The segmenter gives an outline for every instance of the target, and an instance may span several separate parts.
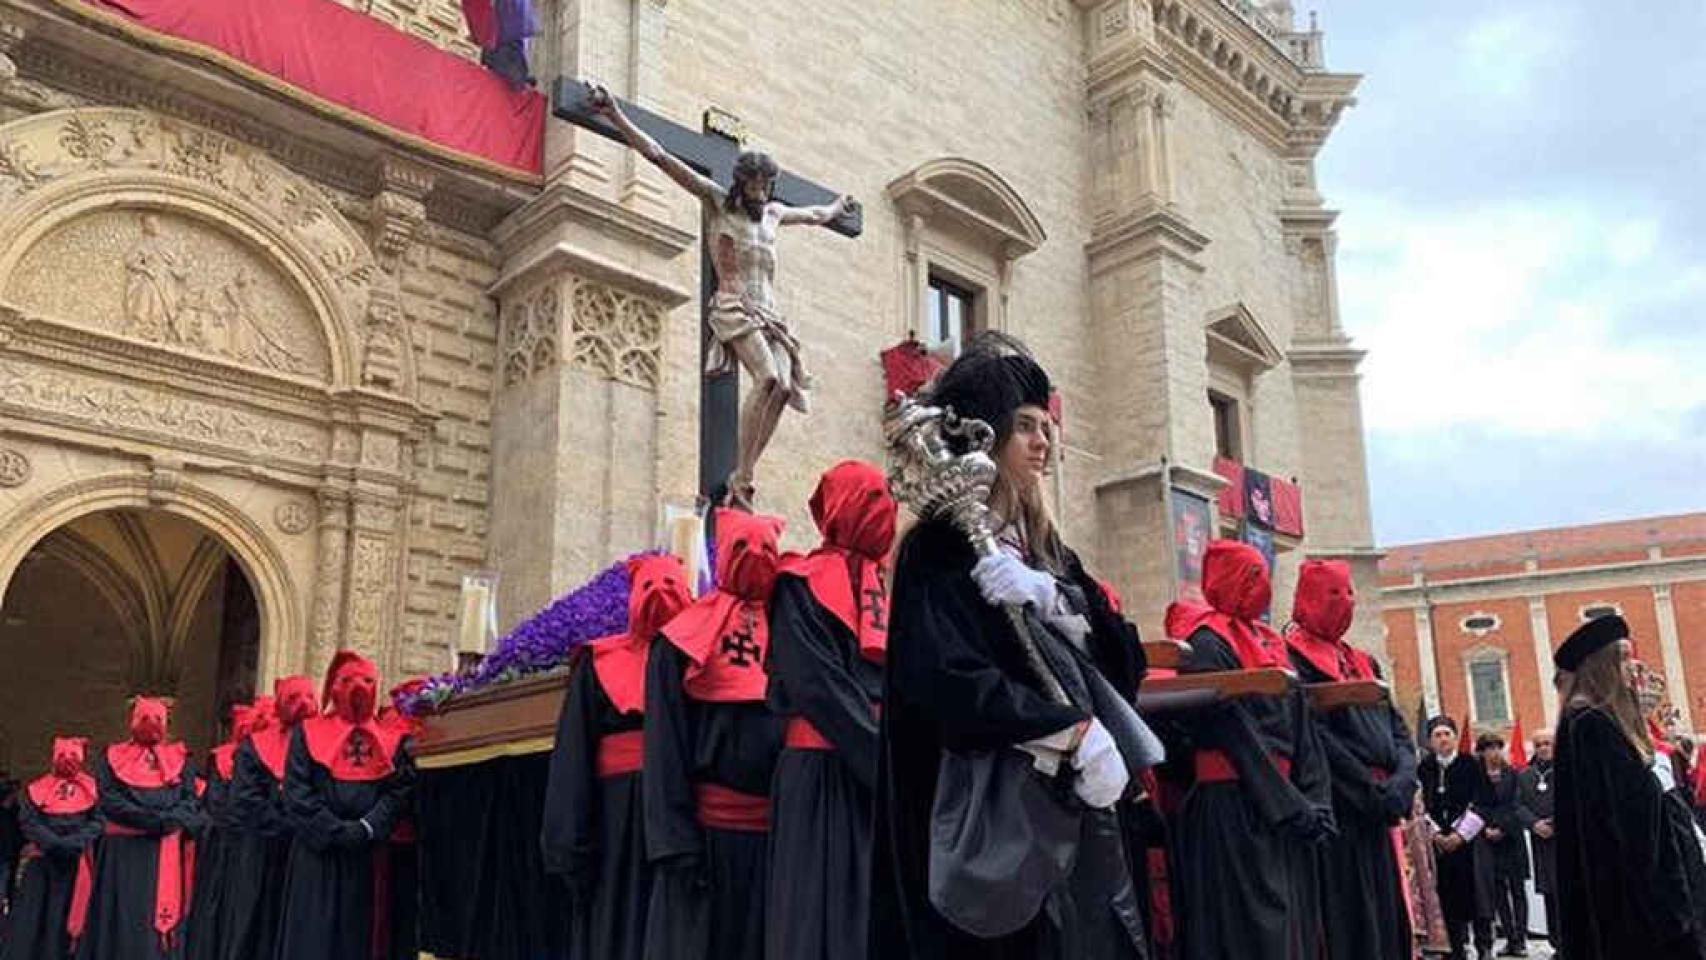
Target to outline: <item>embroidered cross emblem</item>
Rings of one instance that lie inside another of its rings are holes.
[[[160,769],[160,762],[154,750],[150,749],[145,751],[142,757],[143,764],[147,769],[154,770]]]
[[[720,648],[722,653],[729,654],[729,664],[739,667],[746,667],[758,662],[763,650],[754,640],[750,625],[722,637]]]
[[[56,789],[56,798],[62,800],[69,799],[75,794],[75,787],[71,782],[67,781],[60,783]]]
[[[868,618],[869,624],[873,629],[885,630],[886,626],[884,614],[886,594],[886,590],[879,578],[876,586],[862,591],[865,598],[865,612]]]
[[[346,758],[356,767],[364,768],[372,764],[374,757],[374,751],[372,742],[366,733],[358,729],[353,731],[346,741],[344,750]]]

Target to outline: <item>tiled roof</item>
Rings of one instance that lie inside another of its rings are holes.
[[[1406,575],[1419,567],[1428,572],[1448,569],[1505,566],[1535,557],[1542,565],[1575,557],[1586,558],[1626,550],[1643,551],[1652,546],[1662,547],[1706,543],[1706,511],[1688,514],[1390,546],[1380,566],[1382,575]]]

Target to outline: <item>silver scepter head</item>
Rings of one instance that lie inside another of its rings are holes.
[[[889,459],[888,482],[893,495],[923,520],[945,513],[981,556],[996,551],[994,523],[987,502],[998,468],[989,454],[995,435],[990,425],[982,420],[958,417],[952,409],[932,406],[898,392],[885,408],[884,427]],[[964,439],[967,452],[954,454],[948,440]]]

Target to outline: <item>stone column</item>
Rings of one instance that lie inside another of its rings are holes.
[[[1431,603],[1424,596],[1419,605],[1413,609],[1417,642],[1417,654],[1426,711],[1430,716],[1437,715],[1442,709],[1441,688],[1432,626]],[[1461,723],[1464,718],[1458,718]]]
[[[316,578],[314,588],[312,632],[308,663],[296,665],[313,676],[324,668],[341,642],[343,631],[342,613],[346,568],[350,502],[347,493],[338,488],[328,487],[320,490]]]
[[[1548,727],[1552,724],[1557,716],[1558,706],[1557,692],[1554,683],[1554,670],[1549,623],[1544,597],[1534,596],[1528,598],[1533,643],[1532,647],[1535,659],[1543,709]]]
[[[1672,596],[1671,583],[1662,583],[1652,586],[1653,597],[1668,698],[1678,711],[1681,724],[1687,730],[1693,729],[1685,669]]]

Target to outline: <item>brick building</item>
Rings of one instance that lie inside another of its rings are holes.
[[[350,36],[368,37],[361,75],[397,87],[405,114],[481,87],[454,0],[0,0],[0,650],[16,668],[0,678],[0,762],[38,762],[49,729],[114,735],[120,695],[139,690],[177,694],[181,730],[197,745],[211,738],[217,704],[287,673],[318,670],[342,644],[373,654],[388,676],[444,669],[456,635],[465,573],[495,569],[504,628],[627,553],[657,543],[660,512],[700,494],[700,218],[696,204],[631,152],[581,128],[549,118],[529,168],[491,162],[272,74]],[[693,130],[743,131],[791,172],[864,201],[861,238],[801,227],[781,237],[778,294],[819,383],[810,417],[785,416],[759,474],[760,506],[788,515],[790,548],[813,540],[805,503],[817,475],[837,457],[881,458],[882,352],[912,333],[943,345],[982,326],[1010,331],[1032,344],[1062,393],[1065,449],[1055,487],[1064,531],[1152,635],[1206,534],[1228,529],[1245,491],[1218,498],[1232,475],[1291,511],[1270,530],[1282,598],[1304,554],[1349,558],[1365,596],[1376,590],[1355,350],[1337,318],[1333,220],[1314,166],[1360,78],[1326,69],[1321,31],[1297,23],[1285,0],[539,0],[534,73],[601,80],[615,95]],[[325,30],[198,31],[199,19],[237,10],[338,24]],[[1379,649],[1372,608],[1354,625],[1358,641]],[[393,67],[367,66],[404,45]]]
[[[1556,648],[1583,620],[1613,611],[1629,621],[1638,655],[1664,676],[1668,695],[1685,730],[1706,722],[1706,512],[1681,515],[1389,547],[1380,565],[1384,630],[1397,701],[1409,712],[1423,699],[1429,711],[1470,718],[1478,726],[1505,730],[1519,717],[1526,733],[1553,725],[1558,710],[1551,657]]]

